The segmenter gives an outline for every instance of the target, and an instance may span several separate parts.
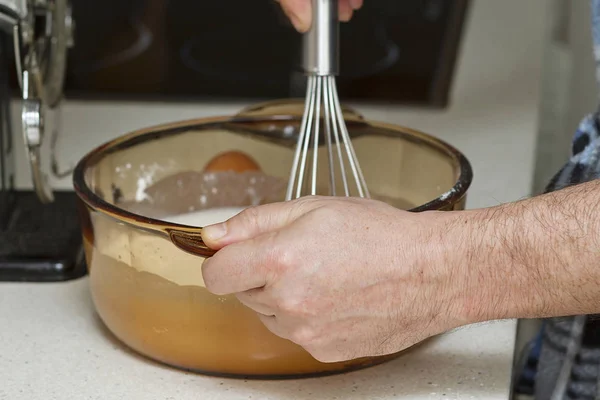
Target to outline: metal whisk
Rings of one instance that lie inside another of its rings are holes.
[[[305,107],[287,190],[286,201],[306,195],[337,195],[337,187],[340,180],[344,196],[370,197],[369,192],[346,126],[337,91],[335,76],[339,73],[339,25],[337,0],[312,0],[313,20],[311,28],[304,36],[304,70],[308,77]],[[325,148],[329,166],[329,193],[320,193],[317,188],[318,180],[319,150]],[[323,144],[320,137],[324,135]]]

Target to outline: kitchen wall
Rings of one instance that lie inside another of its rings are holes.
[[[549,14],[551,23],[547,27],[547,41],[544,52],[544,64],[542,80],[541,106],[533,189],[534,193],[542,192],[545,186],[554,173],[558,170],[569,156],[571,138],[582,117],[596,108],[598,88],[595,79],[595,70],[590,29],[589,1],[574,1],[552,0]]]

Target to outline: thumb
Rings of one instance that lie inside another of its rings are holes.
[[[222,223],[207,226],[202,229],[202,238],[206,245],[211,248],[217,250],[230,244],[250,239],[265,233],[277,230],[289,224],[301,216],[314,209],[319,207],[322,203],[316,198],[303,198],[296,200],[270,204],[247,208],[235,216]]]

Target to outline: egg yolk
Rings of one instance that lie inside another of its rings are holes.
[[[260,171],[260,167],[256,161],[248,155],[239,151],[230,151],[216,155],[210,160],[205,167],[204,172],[212,172],[231,171],[239,173],[249,171]]]

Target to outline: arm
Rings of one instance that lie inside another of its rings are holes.
[[[486,209],[456,213],[451,228],[456,235],[449,235],[450,241],[446,244],[448,253],[453,248],[462,249],[455,256],[468,260],[464,265],[464,285],[473,289],[464,304],[465,319],[471,322],[505,318],[526,318],[545,317],[600,313],[600,181],[592,181],[554,192],[517,202]]]
[[[271,331],[302,346],[319,360],[328,362],[394,353],[429,337],[466,324],[504,318],[556,316],[600,312],[600,269],[596,266],[600,251],[598,238],[600,182],[595,181],[530,199],[486,209],[465,211],[412,213],[399,210],[377,201],[348,198],[311,197],[248,209],[224,224],[205,228],[203,236],[208,245],[221,251],[203,264],[203,274],[208,289],[217,295],[235,294],[242,303],[251,308]]]

